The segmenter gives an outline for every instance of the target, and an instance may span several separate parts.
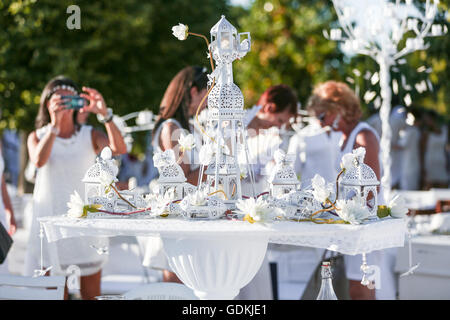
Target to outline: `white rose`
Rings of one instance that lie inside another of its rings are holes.
[[[333,191],[333,185],[330,183],[326,184],[325,179],[319,175],[317,174],[316,174],[311,181],[313,189],[312,193],[315,199],[321,203],[325,203],[329,198]]]
[[[351,169],[355,165],[354,160],[355,162],[355,157],[353,153],[347,153],[342,157],[341,164],[341,168],[346,170],[347,171]]]
[[[200,164],[205,165],[209,165],[213,158],[214,154],[215,154],[213,145],[210,143],[203,145],[200,149],[199,154],[199,158]]]
[[[180,40],[186,40],[188,36],[188,26],[180,23],[176,26],[173,26],[172,28],[172,32],[174,36]]]
[[[369,217],[370,213],[368,209],[364,204],[362,198],[355,197],[354,199],[348,200],[338,200],[336,203],[336,207],[338,208],[337,213],[341,219],[352,224],[359,224],[365,220]]]
[[[152,193],[157,194],[159,193],[160,185],[159,187],[158,179],[153,179],[149,184],[149,189]]]
[[[241,180],[247,178],[248,175],[247,164],[239,164],[240,176],[240,178]]]
[[[169,205],[173,201],[175,197],[175,193],[173,188],[171,188],[166,191],[164,195],[156,194],[149,194],[145,197],[145,201],[147,206],[153,214],[160,215],[167,213]]]
[[[198,190],[193,193],[188,195],[187,194],[188,201],[190,205],[195,206],[202,206],[206,204],[207,202],[208,193],[207,190]]]
[[[112,152],[111,150],[108,146],[104,148],[103,149],[101,152],[100,157],[105,160],[109,160],[112,159]]]
[[[99,181],[101,185],[105,188],[109,187],[111,184],[117,181],[117,178],[106,171],[101,171],[99,178]]]
[[[392,217],[397,218],[404,218],[408,212],[409,211],[405,204],[404,198],[399,195],[396,195],[389,203],[390,213]]]
[[[261,222],[268,220],[272,218],[272,210],[269,206],[268,202],[260,197],[256,200],[253,198],[243,200],[239,200],[236,204],[236,208],[237,206],[239,212],[245,215],[249,215],[254,221]]]
[[[84,216],[84,207],[85,205],[82,199],[76,190],[70,197],[70,202],[66,203],[69,208],[68,212],[68,216],[72,218],[80,218]]]
[[[358,159],[362,159],[363,162],[365,157],[366,152],[365,148],[361,147],[358,148],[352,151],[352,153],[348,153],[343,156],[341,160],[341,167],[347,171],[354,167],[356,163],[355,163]]]
[[[182,152],[191,150],[191,149],[195,147],[195,140],[193,135],[192,134],[184,135],[182,132],[181,135],[179,139],[178,140],[179,145]]]

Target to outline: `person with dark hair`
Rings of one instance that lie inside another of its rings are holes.
[[[118,155],[126,152],[126,146],[119,130],[112,121],[112,110],[108,108],[101,94],[95,89],[83,87],[84,94],[80,92],[76,84],[71,80],[63,76],[58,76],[47,83],[41,95],[39,111],[36,120],[36,130],[29,134],[27,143],[30,160],[38,168],[33,196],[33,216],[25,263],[26,267],[25,274],[32,275],[40,266],[40,246],[38,217],[64,214],[68,211],[67,205],[74,190],[80,194],[84,194],[84,187],[82,180],[89,167],[95,163],[96,156],[107,146],[111,148],[113,155]],[[83,299],[92,299],[100,294],[101,267],[105,261],[104,256],[98,254],[91,246],[100,246],[106,241],[100,238],[83,237],[74,239],[64,239],[56,243],[60,266],[63,271],[71,265],[77,265],[81,270],[81,295]],[[84,113],[88,112],[96,114],[98,119],[106,128],[107,136],[101,131],[85,125],[79,125],[76,120],[78,112]],[[84,107],[76,111],[68,107],[68,100],[62,96],[79,96],[86,99]],[[43,267],[51,267],[48,251],[48,244],[44,241],[43,255],[44,263]]]
[[[297,115],[297,97],[292,88],[284,84],[270,86],[260,97],[257,103],[257,105],[250,110],[245,120],[247,123],[247,129],[253,129],[257,132],[262,129],[268,129],[272,127],[276,127],[280,128],[283,124],[289,123],[289,119]]]
[[[253,167],[256,179],[256,188],[257,194],[268,190],[268,185],[263,177],[270,168],[265,167],[270,166],[273,161],[273,154],[275,150],[281,147],[283,142],[280,136],[280,128],[284,125],[289,125],[289,120],[297,115],[297,108],[298,102],[296,94],[292,88],[284,84],[278,84],[270,87],[264,91],[258,100],[257,104],[248,110],[244,119],[244,125],[247,128],[248,138],[247,142],[249,146],[250,158],[249,160]],[[250,195],[250,185],[243,183],[243,194]]]
[[[154,151],[164,151],[168,149],[174,149],[175,155],[179,155],[178,139],[182,133],[194,132],[189,123],[189,119],[206,107],[206,98],[198,110],[200,103],[207,93],[207,84],[208,80],[206,71],[202,67],[196,66],[188,66],[178,72],[168,85],[160,104],[160,108],[153,131],[152,143]],[[198,181],[198,164],[194,163],[194,155],[192,151],[191,153],[185,153],[181,166],[189,183],[196,185]]]
[[[169,149],[173,149],[176,156],[180,155],[178,141],[182,133],[186,134],[194,130],[189,124],[189,119],[202,110],[206,105],[205,101],[200,105],[207,92],[207,74],[204,68],[197,66],[188,66],[179,71],[170,82],[161,101],[160,108],[153,131],[152,144],[154,152],[164,151]],[[162,241],[158,238],[150,238],[147,243],[146,253],[144,259],[143,266],[163,271],[163,281],[168,282],[181,282],[176,275],[172,272],[162,248]],[[196,142],[196,147],[190,152],[184,153],[183,160],[180,165],[183,170],[188,182],[194,185],[198,184],[199,166],[195,161],[196,153],[201,144]]]

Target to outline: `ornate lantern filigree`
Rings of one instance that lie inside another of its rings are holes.
[[[173,189],[175,194],[175,199],[182,199],[186,195],[196,190],[194,186],[186,182],[187,180],[182,169],[180,165],[176,163],[174,151],[171,148],[163,152],[159,152],[154,155],[153,160],[155,165],[158,169],[159,172],[158,185],[159,190],[158,191],[159,194],[165,194],[169,189]]]
[[[299,189],[300,187],[300,183],[293,167],[295,156],[290,154],[287,155],[280,149],[275,152],[275,160],[276,164],[273,173],[270,175],[268,180],[270,189],[270,195],[277,198],[283,195]]]
[[[369,210],[370,214],[370,219],[377,219],[377,187],[380,183],[377,178],[373,170],[369,166],[364,163],[365,152],[355,157],[354,166],[352,166],[346,170],[339,182],[340,190],[339,198],[346,200],[351,199],[357,196],[361,197]]]
[[[209,77],[211,85],[215,84],[208,96],[208,102],[209,128],[215,128],[211,138],[215,155],[205,172],[208,176],[207,185],[210,192],[222,191],[226,196],[225,202],[230,209],[234,208],[236,201],[242,198],[238,155],[241,145],[246,144],[243,120],[245,113],[244,108],[244,100],[241,90],[233,82],[233,75],[232,64],[234,60],[244,57],[250,49],[250,33],[237,33],[236,29],[222,16],[218,23],[211,30],[211,41],[210,48],[212,56],[216,63],[216,68]],[[248,172],[253,182],[253,171],[248,163]],[[203,176],[205,163],[201,165],[200,172]],[[228,154],[224,154],[223,149],[228,149]],[[248,147],[246,147],[247,155],[248,160]],[[246,39],[240,40],[246,35]]]

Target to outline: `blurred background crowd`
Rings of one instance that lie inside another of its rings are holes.
[[[334,163],[326,164],[322,152],[338,144],[339,137],[315,135],[315,140],[302,139],[299,131],[326,127],[348,134],[355,128],[353,122],[336,116],[340,112],[320,113],[310,101],[317,85],[333,79],[344,85],[348,95],[356,97],[361,115],[357,118],[371,126],[374,137],[381,136],[379,89],[376,64],[369,57],[345,55],[337,48],[338,44],[325,38],[322,32],[338,20],[330,1],[268,0],[241,1],[213,0],[169,1],[77,1],[82,13],[81,30],[67,30],[66,24],[68,1],[0,0],[0,127],[5,181],[15,209],[18,229],[23,230],[22,248],[15,247],[16,252],[23,250],[32,224],[30,200],[36,183],[39,143],[45,139],[35,124],[43,97],[58,93],[56,85],[47,93],[49,81],[61,73],[83,87],[84,92],[104,105],[97,110],[93,106],[73,119],[65,119],[67,132],[49,128],[48,136],[66,134],[70,137],[78,126],[92,126],[95,154],[104,146],[110,144],[120,164],[119,179],[125,189],[131,177],[137,186],[147,188],[157,174],[152,162],[153,150],[174,147],[165,138],[177,128],[189,129],[189,118],[194,115],[197,104],[206,91],[208,61],[204,44],[198,39],[191,39],[181,44],[171,33],[171,27],[181,22],[189,26],[190,31],[206,35],[223,13],[239,30],[251,32],[252,50],[244,59],[235,63],[234,78],[244,95],[248,117],[247,128],[257,130],[278,127],[279,139],[265,144],[263,148],[281,147],[300,156],[295,167],[303,182],[317,171],[318,161],[333,170],[323,174],[329,181],[335,178]],[[393,131],[391,146],[392,168],[392,188],[399,190],[426,190],[450,187],[450,115],[449,64],[450,42],[447,36],[430,40],[430,49],[412,54],[401,64],[392,69],[391,76],[399,84],[394,91],[390,124]],[[189,103],[177,102],[173,92],[185,90],[173,83],[178,76],[188,78],[195,90],[189,92]],[[18,254],[9,267],[13,273],[23,274],[24,258]],[[107,119],[106,106],[114,110],[112,121],[102,122],[95,114]],[[197,181],[198,176],[188,176],[196,170],[191,166],[182,167],[189,180]],[[64,164],[68,172],[78,170],[77,161]],[[441,15],[438,22],[450,26],[448,16]],[[417,83],[428,83],[428,91],[418,90]],[[440,7],[447,13],[449,5],[441,2]],[[55,124],[52,112],[47,123]],[[156,128],[146,126],[156,120]],[[126,122],[135,117],[136,125]],[[187,67],[198,66],[194,72]],[[177,110],[184,108],[181,116]]]

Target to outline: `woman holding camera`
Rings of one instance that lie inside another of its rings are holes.
[[[82,179],[88,168],[95,163],[96,157],[104,147],[110,147],[114,155],[126,153],[126,146],[120,132],[112,120],[112,110],[108,109],[102,95],[95,89],[83,87],[84,93],[79,94],[78,88],[73,81],[62,76],[58,76],[50,81],[45,87],[41,95],[39,111],[36,120],[36,130],[29,135],[27,143],[30,160],[38,169],[33,197],[33,216],[26,261],[26,274],[31,274],[40,267],[40,245],[38,217],[57,215],[64,215],[67,211],[67,203],[70,199],[70,195],[76,190],[80,195],[84,194]],[[100,294],[101,268],[105,261],[105,256],[97,254],[95,249],[108,244],[104,238],[85,237],[59,240],[56,245],[60,266],[63,272],[71,265],[76,265],[81,270],[80,291],[83,299],[92,299]],[[104,124],[107,134],[86,125],[78,125],[76,119],[78,112],[82,113],[89,112],[96,114],[100,122]],[[71,108],[68,100],[65,96],[78,96],[87,99],[82,109]],[[48,253],[48,242],[43,240],[43,268],[52,266]]]

